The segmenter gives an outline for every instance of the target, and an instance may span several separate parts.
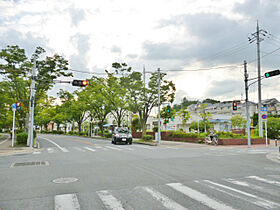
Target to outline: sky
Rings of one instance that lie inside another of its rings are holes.
[[[257,50],[256,42],[250,43],[247,38],[256,32],[257,19],[261,30],[265,31],[260,44],[261,54],[261,74],[280,67],[280,30],[279,26],[280,14],[280,0],[274,0],[152,0],[78,0],[0,0],[0,48],[4,48],[8,45],[18,45],[26,50],[27,54],[31,55],[37,46],[41,46],[47,51],[45,56],[57,53],[69,60],[71,69],[95,73],[102,72],[106,69],[110,70],[113,62],[125,62],[136,71],[142,71],[144,65],[147,72],[153,72],[159,68],[167,74],[167,79],[173,81],[176,86],[176,99],[174,103],[179,103],[183,97],[190,99],[199,99],[212,98],[220,101],[245,99],[244,86],[244,59],[248,62],[249,79],[257,76]],[[280,76],[262,80],[262,99],[275,98],[280,99]],[[258,101],[257,84],[252,84],[249,90],[249,100]],[[48,94],[53,95],[61,88],[72,91],[76,88],[65,84],[57,84]],[[85,79],[91,77],[91,74],[77,73],[73,74],[76,79]]]

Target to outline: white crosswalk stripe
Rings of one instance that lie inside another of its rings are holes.
[[[280,186],[280,182],[278,181],[270,180],[266,179],[256,176],[248,176],[247,178],[253,179],[263,182],[274,185]]]
[[[54,153],[54,149],[52,148],[47,148],[48,153]]]
[[[211,208],[219,210],[230,210],[235,209],[223,203],[211,198],[204,194],[200,192],[179,183],[169,183],[171,184],[167,184],[167,185],[176,190],[180,192],[193,199],[198,201],[203,204]]]
[[[122,151],[122,150],[116,147],[107,146],[105,147],[111,149],[115,150]]]
[[[102,202],[94,203],[100,207],[94,207],[97,209],[110,209],[117,210],[141,208],[142,207],[138,205],[142,202],[146,202],[146,205],[151,205],[151,210],[157,205],[157,209],[161,209],[160,205],[168,209],[180,210],[205,208],[206,206],[212,209],[224,210],[239,209],[253,209],[263,208],[266,209],[280,209],[280,201],[276,200],[280,195],[278,187],[276,186],[265,185],[264,180],[268,180],[270,184],[275,182],[270,174],[265,177],[258,177],[258,179],[252,179],[247,177],[231,178],[225,178],[217,181],[207,180],[199,180],[189,183],[168,183],[162,186],[137,186],[132,188],[124,189],[106,190],[96,191],[97,198]],[[78,199],[78,195],[74,194],[55,195],[55,209],[80,209],[80,205]],[[221,193],[232,198],[219,197]],[[126,196],[138,197],[137,199],[131,199]],[[84,149],[93,149],[90,147],[84,147]],[[185,199],[181,196],[185,196],[189,199]],[[269,175],[270,179],[265,179]]]
[[[85,152],[85,150],[81,149],[83,148],[77,147],[73,147],[74,149],[82,152]]]
[[[116,147],[127,150],[134,151],[134,149],[124,146],[116,146]]]
[[[138,145],[134,145],[134,147],[144,148],[147,149],[152,150],[153,149],[152,146],[146,146]]]
[[[206,182],[212,185],[235,192],[244,196],[247,196],[246,200],[251,202],[251,203],[255,204],[264,208],[269,208],[271,209],[276,208],[280,208],[280,204],[278,204],[274,202],[261,198],[258,196],[254,195],[250,193],[245,192],[231,187],[221,184],[208,180],[204,180],[204,182]],[[241,198],[241,196],[237,196],[235,197]],[[229,193],[227,194],[234,195],[230,193]],[[215,189],[217,189],[216,187]],[[225,192],[224,190],[223,192]]]
[[[250,189],[252,189],[260,192],[264,192],[271,195],[278,196],[279,196],[280,191],[276,192],[275,191],[271,189],[267,189],[262,186],[260,186],[247,182],[243,180],[237,180],[229,178],[225,179],[224,180],[228,182],[239,186],[246,187]]]
[[[87,147],[83,147],[86,149],[90,151],[95,152],[96,150],[92,148]]]
[[[79,210],[80,208],[80,206],[76,194],[64,194],[62,195],[56,195],[55,198],[55,210],[66,210],[64,209],[71,210]]]
[[[162,205],[168,209],[175,210],[185,210],[188,209],[184,207],[172,200],[168,198],[168,197],[153,189],[148,187],[143,187],[144,190],[151,194],[154,198],[162,203]]]
[[[123,208],[122,203],[111,194],[110,195],[109,191],[103,190],[105,191],[98,191],[97,193],[99,197],[102,201],[106,207],[106,208],[114,210],[124,210],[124,206]]]

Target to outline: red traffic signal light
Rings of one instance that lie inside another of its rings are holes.
[[[75,86],[84,87],[88,85],[88,81],[86,80],[73,80],[72,82],[72,86]]]
[[[237,109],[237,102],[235,101],[233,101],[233,110],[236,111]]]
[[[21,102],[17,102],[16,104],[17,108],[20,108],[21,106]]]

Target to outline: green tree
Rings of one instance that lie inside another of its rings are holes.
[[[272,139],[279,138],[280,136],[280,118],[270,117],[267,121],[267,125],[268,137]]]
[[[177,117],[178,116],[181,118],[182,122],[183,125],[187,123],[186,122],[190,119],[190,114],[187,110],[183,109],[182,109],[177,113]]]
[[[110,73],[106,70],[107,76],[106,80],[105,78],[105,83],[104,88],[108,89],[107,90],[103,92],[108,101],[111,103],[111,108],[112,108],[111,112],[115,119],[117,123],[117,126],[120,127],[123,119],[128,109],[128,103],[125,96],[126,96],[127,90],[126,92],[126,87],[125,80],[122,78],[125,77],[124,72],[131,72],[131,67],[127,67],[127,64],[123,63],[122,64],[118,63],[113,63],[112,66],[115,71],[113,72],[115,73]]]
[[[132,126],[133,132],[135,132],[141,129],[141,123],[139,117],[135,118],[132,120]]]
[[[91,112],[97,122],[97,124],[99,127],[103,136],[104,132],[104,125],[106,121],[106,119],[108,115],[112,110],[112,106],[110,102],[106,96],[109,94],[105,92],[107,91],[111,91],[106,88],[106,83],[104,78],[98,78],[94,76],[89,80],[89,85],[82,91],[83,93],[83,99],[86,103],[87,107],[87,110]]]
[[[21,116],[18,118],[22,119],[25,118],[29,110],[29,97],[30,91],[31,73],[33,66],[33,62],[36,57],[37,60],[36,65],[39,70],[36,77],[36,89],[35,106],[39,99],[44,96],[47,91],[51,89],[54,83],[54,80],[61,76],[67,77],[72,75],[72,73],[66,73],[66,70],[68,70],[68,61],[56,54],[51,57],[47,57],[43,59],[40,59],[41,55],[46,52],[43,48],[37,47],[33,55],[29,58],[25,55],[25,50],[16,45],[14,46],[10,46],[8,45],[6,49],[2,49],[0,52],[0,74],[4,75],[6,79],[5,86],[6,84],[6,90],[13,102],[13,103],[19,100],[22,102],[22,106],[21,110],[17,113]],[[20,127],[23,127],[22,123],[20,123]],[[37,113],[37,110],[34,112]]]
[[[210,129],[210,125],[209,120],[208,122],[207,120],[205,125],[205,121],[198,122],[200,123],[194,121],[194,122],[191,123],[190,128],[190,129],[195,130],[197,130],[199,124],[199,131],[202,132],[203,132],[203,129],[205,132],[205,127],[206,125],[206,130],[209,130]]]
[[[207,103],[211,104],[220,103],[220,101],[213,99],[208,98],[204,100],[203,99],[202,103]]]
[[[152,73],[148,83],[147,87],[145,87],[142,79],[142,74],[139,72],[126,72],[125,76],[122,79],[127,88],[127,99],[129,103],[129,107],[131,111],[135,113],[137,112],[141,122],[142,132],[142,137],[146,132],[146,125],[148,117],[152,109],[157,106],[158,100],[158,73]],[[171,81],[163,80],[166,74],[162,73],[160,75],[161,87],[160,85],[161,91],[161,103],[166,102],[173,102],[175,95],[175,84]]]
[[[167,128],[166,129],[167,124],[171,118],[173,118],[176,114],[176,110],[171,108],[170,106],[170,111],[169,113],[167,107],[163,107],[161,111],[161,116],[164,121],[163,123],[165,126],[165,131]]]
[[[206,110],[207,104],[201,104],[202,112],[201,114],[200,112],[200,115],[204,123],[204,131],[206,134],[207,130],[207,124],[209,123],[209,119],[211,116],[210,112],[206,112]]]
[[[246,122],[247,122],[245,118],[239,115],[237,115],[233,116],[230,120],[231,120],[232,127],[235,128],[245,128],[246,126]]]

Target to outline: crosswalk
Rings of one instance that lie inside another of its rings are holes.
[[[56,153],[61,153],[76,152],[80,152],[84,153],[87,152],[91,152],[112,151],[134,151],[138,149],[143,149],[148,151],[157,149],[159,148],[151,148],[151,146],[134,145],[132,146],[122,145],[124,146],[113,145],[111,146],[104,145],[100,146],[72,146],[65,148],[67,147],[52,147],[44,148],[40,151],[36,151],[32,153],[32,154],[36,155],[44,153],[51,153],[49,154]]]
[[[94,209],[112,209],[116,210],[131,209],[144,209],[146,204],[151,209],[170,209],[174,210],[199,209],[218,209],[222,210],[245,209],[280,209],[280,191],[279,187],[280,177],[277,175],[252,176],[233,178],[230,177],[216,180],[207,179],[190,181],[184,183],[169,183],[153,186],[138,186],[126,189],[115,189],[111,190],[107,189],[92,192],[96,195],[91,195],[94,199],[87,201]],[[79,210],[83,204],[78,202],[86,200],[82,196],[90,197],[82,193],[73,193],[54,196],[55,209],[74,209]]]

